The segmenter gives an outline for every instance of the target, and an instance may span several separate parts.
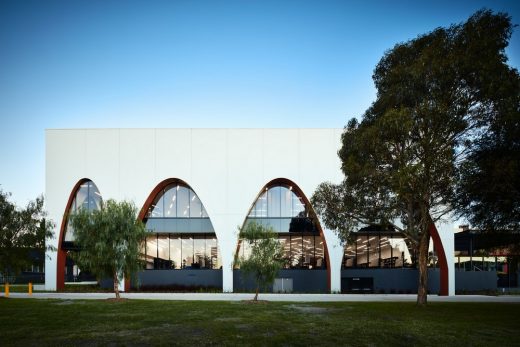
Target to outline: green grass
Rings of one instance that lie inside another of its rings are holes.
[[[0,303],[0,333],[2,346],[17,345],[180,345],[307,345],[396,346],[520,346],[520,304],[458,303],[432,303],[425,307],[418,307],[413,303],[279,303],[251,304],[244,302],[203,302],[131,300],[120,302],[104,300],[46,300],[1,298]]]

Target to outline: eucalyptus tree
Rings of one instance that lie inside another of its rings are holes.
[[[500,85],[504,95],[500,113],[491,121],[488,131],[473,143],[469,154],[462,164],[459,176],[455,205],[460,215],[468,219],[472,226],[486,232],[520,232],[520,78],[517,71],[511,71],[510,78]]]
[[[258,301],[258,295],[261,288],[265,289],[273,283],[279,270],[283,267],[285,261],[283,257],[283,248],[277,239],[276,233],[272,228],[264,226],[255,222],[251,222],[241,229],[239,235],[243,243],[246,241],[251,248],[251,254],[247,257],[240,257],[237,262],[245,276],[252,276],[255,281],[256,287],[254,301]]]
[[[18,208],[14,203],[9,200],[11,194],[0,190],[0,273],[8,280],[13,276],[19,273],[33,262],[30,255],[31,251],[37,250],[43,255],[46,249],[52,250],[54,248],[45,242],[53,236],[53,223],[49,220],[45,218],[46,214],[44,210],[44,201],[43,197],[37,197],[34,201],[30,201],[24,209]]]
[[[508,66],[505,51],[513,30],[510,17],[506,14],[483,10],[475,13],[464,23],[436,29],[407,42],[397,44],[385,54],[375,68],[373,78],[377,91],[377,98],[364,114],[360,122],[355,119],[349,121],[342,136],[342,146],[339,153],[345,178],[339,186],[326,182],[320,185],[312,198],[312,202],[326,226],[336,231],[343,240],[348,240],[352,232],[367,224],[391,225],[405,234],[413,243],[418,254],[419,272],[417,304],[427,304],[427,266],[430,228],[452,212],[458,173],[469,152],[470,145],[487,131],[489,122],[501,112],[504,92],[500,87],[515,71]]]
[[[75,242],[79,249],[73,256],[79,267],[92,271],[99,279],[106,278],[112,278],[116,298],[120,299],[119,288],[119,280],[122,274],[127,278],[131,277],[142,268],[140,250],[147,234],[144,224],[137,217],[138,211],[134,204],[126,201],[119,202],[109,200],[103,203],[101,209],[90,211],[86,209],[81,209],[69,216],[74,232]]]

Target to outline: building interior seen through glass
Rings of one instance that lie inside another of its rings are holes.
[[[173,183],[161,190],[150,207],[144,221],[147,229],[155,234],[148,236],[142,252],[144,256],[147,269],[217,269],[221,267],[217,238],[210,220],[204,207],[200,200],[193,190],[186,186],[179,183]]]
[[[215,234],[157,234],[147,237],[146,248],[144,251],[146,255],[146,269],[219,269],[221,265],[218,249],[217,239]]]
[[[255,222],[271,228],[278,234],[278,240],[283,246],[285,263],[284,268],[303,269],[326,269],[326,263],[324,249],[324,242],[317,229],[317,221],[313,219],[305,205],[303,197],[297,194],[291,185],[276,185],[267,188],[262,193],[252,207],[245,222],[246,227],[248,223]],[[248,258],[251,252],[251,248],[247,241],[239,240],[237,257]]]
[[[390,268],[417,267],[417,260],[416,253],[411,243],[405,236],[398,232],[364,231],[360,231],[355,234],[351,243],[344,247],[343,268]],[[437,267],[437,258],[432,239],[430,240],[428,263],[428,267]]]
[[[90,211],[97,210],[101,209],[102,198],[98,188],[92,181],[84,181],[80,186],[76,192],[72,203],[70,207],[69,214],[72,214],[81,209],[86,209]],[[67,224],[64,237],[64,242],[74,242],[74,231],[69,220]]]
[[[508,273],[508,257],[514,256],[515,252],[514,245],[518,245],[520,241],[520,234],[498,232],[490,233],[481,233],[477,231],[471,230],[466,226],[462,226],[463,231],[455,234],[455,265],[456,269],[466,271],[496,271],[500,273]]]

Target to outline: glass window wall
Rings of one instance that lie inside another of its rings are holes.
[[[413,257],[413,252],[411,252],[405,238],[400,233],[359,233],[354,237],[354,241],[344,247],[344,256],[342,265],[344,268],[357,267],[363,268],[370,267],[386,268],[411,267],[415,267],[415,263]]]
[[[299,196],[294,191],[292,186],[288,185],[277,185],[268,188],[260,194],[257,200],[253,205],[249,213],[244,225],[253,222],[272,228],[278,235],[278,240],[282,244],[286,261],[285,268],[311,269],[326,268],[326,264],[324,256],[323,240],[319,235],[317,224],[309,215],[306,211],[303,197]],[[246,257],[250,254],[250,250],[245,243],[240,240],[238,246],[238,251],[237,256]]]
[[[190,216],[189,212],[190,206],[190,190],[183,186],[179,186],[179,184],[176,188],[177,192],[176,191],[177,197],[177,217],[184,218],[189,218]]]
[[[269,188],[267,194],[267,203],[268,217],[272,218],[281,217],[281,187],[278,186],[274,186],[276,187]]]
[[[170,255],[171,269],[180,269],[182,264],[182,251],[181,236],[177,234],[170,234],[169,237],[170,251]]]
[[[220,256],[218,249],[217,237],[213,234],[200,234],[194,235],[188,234],[184,235],[174,234],[157,234],[148,237],[146,241],[146,251],[145,255],[146,269],[150,270],[169,269],[219,269],[221,265]]]
[[[291,234],[282,234],[278,236],[278,240],[283,248],[283,257],[285,261],[284,268],[301,269],[326,269],[326,265],[324,251],[324,243],[321,237],[319,236],[304,234],[295,235]],[[251,248],[248,243],[243,240],[239,240],[239,245],[238,256],[243,257],[246,259],[251,255]]]
[[[102,204],[102,200],[101,195],[96,185],[91,181],[86,181],[82,183],[76,192],[74,198],[70,207],[69,214],[73,214],[81,209],[85,209],[89,211],[99,210]],[[68,242],[72,242],[75,240],[74,235],[74,231],[71,224],[69,220],[67,220],[66,228],[63,241]]]

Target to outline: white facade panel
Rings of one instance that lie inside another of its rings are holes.
[[[192,129],[178,129],[155,129],[155,178],[153,182],[154,186],[165,179],[174,177],[185,181],[189,183],[191,180],[191,141]]]
[[[113,183],[118,189],[117,195],[112,195],[105,197],[104,193],[99,186],[104,199],[111,198],[132,200],[140,208],[152,190],[158,182],[154,182],[155,178],[155,129],[120,129],[119,134],[119,170],[117,173],[119,179]]]
[[[338,183],[343,179],[337,152],[340,147],[341,129],[79,129],[75,130],[46,130],[46,206],[50,218],[56,223],[55,236],[51,243],[57,248],[60,228],[67,202],[74,186],[83,178],[91,179],[98,187],[103,199],[132,200],[140,210],[154,188],[165,179],[176,178],[185,181],[197,194],[207,211],[216,233],[223,266],[223,291],[233,291],[233,261],[238,239],[237,227],[242,225],[252,205],[263,187],[273,179],[282,178],[290,180],[296,184],[309,200],[319,183],[326,181]],[[329,254],[331,282],[331,291],[336,292],[341,291],[341,265],[343,250],[336,235],[322,226]],[[46,289],[56,290],[57,252],[48,252],[46,263]],[[453,263],[450,269],[450,294],[452,289]],[[446,249],[447,254],[453,254],[453,245]],[[450,242],[448,233],[444,233],[446,241]]]

